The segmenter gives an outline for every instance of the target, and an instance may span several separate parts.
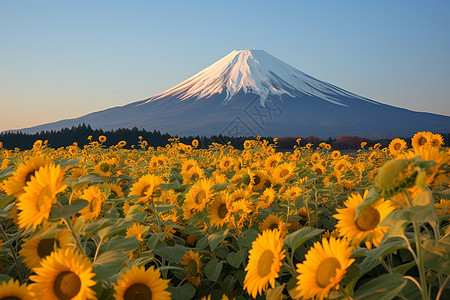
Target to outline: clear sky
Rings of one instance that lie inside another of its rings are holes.
[[[148,98],[169,88],[193,75],[235,49],[262,49],[306,73],[357,94],[380,102],[409,109],[450,115],[450,1],[381,0],[375,1],[319,1],[223,1],[65,0],[28,0],[0,0],[0,130],[17,129],[79,116],[92,112]]]

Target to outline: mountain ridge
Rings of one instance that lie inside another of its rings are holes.
[[[407,135],[423,130],[439,132],[450,132],[450,117],[427,113],[416,112],[384,104],[355,94],[306,74],[276,58],[262,50],[234,50],[229,54],[186,80],[161,93],[146,99],[88,114],[78,118],[64,120],[20,130],[24,132],[35,132],[43,130],[56,130],[63,127],[69,127],[84,123],[89,124],[94,128],[111,129],[136,127],[151,130],[156,130],[174,135],[254,135],[277,136],[298,136],[315,135],[321,137],[336,136],[342,134],[380,138],[397,136],[401,133]]]

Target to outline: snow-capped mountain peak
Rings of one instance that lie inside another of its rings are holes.
[[[170,96],[175,96],[181,100],[194,97],[198,99],[203,98],[208,98],[216,94],[225,93],[223,103],[227,103],[230,99],[240,91],[247,93],[253,93],[260,96],[261,105],[265,105],[265,100],[270,96],[279,96],[285,95],[293,97],[303,94],[318,97],[335,104],[343,106],[348,106],[339,100],[340,96],[354,97],[366,101],[371,101],[348,92],[328,83],[316,79],[300,71],[262,50],[234,50],[223,58],[186,80],[172,88],[160,94],[150,98],[147,102]]]

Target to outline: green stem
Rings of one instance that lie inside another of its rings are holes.
[[[10,242],[9,246],[17,271],[19,277],[20,283],[23,283],[23,278],[21,270],[18,264],[18,259],[15,251],[12,244]],[[2,224],[0,222],[0,230],[5,244],[8,240],[8,238],[7,234],[3,228]]]
[[[428,292],[426,278],[425,270],[422,257],[422,251],[421,242],[420,229],[418,223],[415,221],[412,222],[413,225],[416,245],[417,259],[417,261],[416,261],[419,272],[422,296],[423,300],[428,300]],[[410,207],[412,207],[412,200],[409,195],[409,193],[405,190],[402,191],[407,200]]]

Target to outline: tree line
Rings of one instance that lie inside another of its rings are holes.
[[[199,143],[199,148],[206,148],[213,143],[218,143],[223,144],[230,143],[234,148],[242,149],[244,141],[248,139],[253,139],[256,137],[246,136],[242,137],[217,135],[207,137],[205,136],[193,136],[183,137],[173,136],[168,133],[162,133],[159,131],[149,131],[135,127],[131,129],[123,128],[110,130],[94,129],[89,125],[81,124],[80,125],[62,129],[57,131],[53,130],[31,134],[19,132],[6,132],[0,133],[0,141],[5,149],[13,149],[18,148],[24,150],[32,148],[36,140],[48,141],[48,146],[55,148],[65,147],[71,145],[76,142],[80,148],[90,143],[89,136],[91,136],[93,141],[98,140],[99,136],[104,136],[108,139],[102,144],[108,147],[117,144],[122,141],[126,142],[125,148],[131,148],[138,145],[139,140],[146,141],[151,147],[165,146],[169,143],[169,139],[175,137],[179,138],[180,142],[190,145],[195,138]],[[391,140],[389,139],[373,140],[362,137],[345,135],[341,135],[336,138],[329,138],[324,140],[312,135],[304,137],[280,137],[277,142],[278,149],[292,149],[294,145],[297,145],[297,140],[301,138],[300,143],[300,147],[310,143],[316,147],[323,142],[330,144],[333,149],[343,150],[344,149],[358,149],[362,142],[367,142],[367,148],[379,143],[384,147],[388,146]],[[442,134],[444,141],[444,145],[450,145],[450,133]],[[261,137],[271,142],[273,142],[273,137]],[[412,137],[402,137],[409,143]]]

